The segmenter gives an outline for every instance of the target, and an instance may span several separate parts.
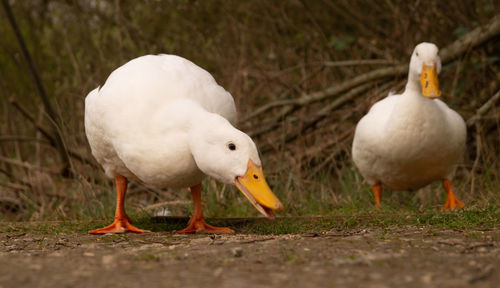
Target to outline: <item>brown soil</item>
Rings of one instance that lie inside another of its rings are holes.
[[[388,229],[371,229],[344,231],[334,231],[295,235],[240,235],[224,236],[202,235],[176,235],[164,232],[159,233],[95,236],[78,234],[68,235],[47,235],[13,232],[0,234],[0,287],[266,287],[468,287],[495,287],[500,281],[500,229],[480,230],[440,230],[428,227],[399,227]]]

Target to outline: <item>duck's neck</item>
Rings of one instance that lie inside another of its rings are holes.
[[[429,112],[428,106],[433,104],[428,102],[431,100],[423,97],[418,75],[415,75],[410,71],[408,80],[405,91],[399,96],[387,122],[386,128],[388,132],[395,130],[410,129],[416,125],[421,125],[423,120]]]
[[[198,167],[203,173],[212,177],[226,184],[233,184],[235,180],[236,175],[243,175],[247,169],[248,160],[250,159],[257,165],[261,165],[255,145],[248,136],[236,128],[226,119],[218,114],[209,112],[203,109],[198,109],[192,117],[188,131],[188,142],[191,153]],[[239,148],[235,148],[237,152],[233,156],[227,146],[231,142],[238,143],[234,145],[244,145]]]
[[[422,93],[422,88],[421,88],[419,76],[410,70],[408,74],[408,81],[406,85],[405,91],[412,92],[409,94],[416,95],[421,95]]]
[[[408,75],[408,81],[406,85],[405,90],[401,96],[395,109],[392,114],[401,115],[405,118],[413,117],[420,117],[421,113],[429,99],[423,96],[419,76],[410,70]]]
[[[225,127],[229,127],[234,128],[227,119],[218,114],[209,112],[203,108],[196,104],[191,111],[190,109],[191,114],[189,116],[189,130],[192,137],[197,137],[198,134],[205,134],[209,135],[214,134],[210,131],[215,131],[219,129],[223,129]]]
[[[197,105],[189,116],[189,125],[187,137],[189,147],[192,155],[199,169],[205,173],[225,183],[233,183],[229,180],[224,178],[224,173],[221,172],[222,167],[212,164],[220,162],[220,146],[225,147],[225,143],[220,140],[225,135],[225,131],[236,130],[227,120],[218,114],[209,112]]]

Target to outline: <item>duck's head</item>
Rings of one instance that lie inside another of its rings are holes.
[[[226,184],[234,184],[252,204],[255,208],[265,216],[269,218],[274,218],[273,210],[280,211],[283,209],[283,205],[273,193],[266,182],[263,172],[261,163],[256,146],[250,137],[241,131],[233,127],[226,119],[214,114],[210,117],[204,119],[204,124],[195,128],[190,138],[190,145],[192,154],[199,169],[209,176],[213,177]]]
[[[438,55],[438,48],[435,44],[424,42],[416,46],[412,55],[409,68],[410,78],[417,76],[420,78],[420,83],[422,94],[429,98],[436,98],[440,96],[441,92],[439,89],[439,84],[438,75],[441,70],[441,61]]]

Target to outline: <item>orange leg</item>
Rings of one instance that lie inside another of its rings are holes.
[[[98,229],[87,232],[90,234],[97,234],[120,233],[124,233],[128,232],[135,233],[139,233],[150,232],[150,231],[137,228],[131,225],[131,220],[125,212],[124,202],[127,188],[128,181],[126,177],[121,176],[117,176],[115,179],[117,195],[116,204],[116,208],[114,222],[110,225],[103,228]]]
[[[190,234],[195,233],[207,233],[228,234],[232,234],[235,232],[228,228],[222,228],[216,227],[206,224],[203,217],[201,202],[201,184],[191,187],[191,191],[194,205],[194,212],[189,221],[188,227],[184,229],[179,231],[175,231],[175,233],[185,234],[186,233]]]
[[[378,183],[372,186],[372,187],[375,200],[375,209],[380,209],[381,195],[382,191],[382,187],[380,183]]]
[[[443,208],[440,210],[443,211],[447,209],[453,210],[457,208],[457,204],[460,208],[464,208],[464,204],[460,201],[457,198],[454,193],[452,188],[451,181],[448,179],[444,179],[442,183],[443,187],[447,193],[447,198]]]

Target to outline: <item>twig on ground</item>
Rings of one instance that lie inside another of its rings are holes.
[[[461,252],[462,253],[466,253],[471,251],[477,248],[484,247],[494,247],[494,243],[476,243],[478,244],[471,245],[464,248]]]
[[[468,282],[472,284],[473,283],[483,280],[487,279],[489,277],[493,274],[494,269],[493,265],[487,265],[481,272],[476,275],[475,275],[468,279]]]

